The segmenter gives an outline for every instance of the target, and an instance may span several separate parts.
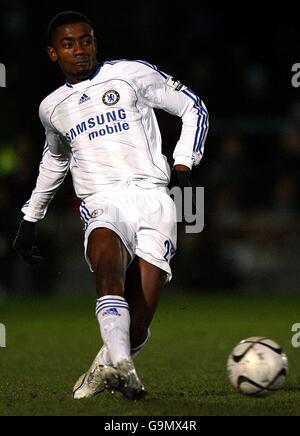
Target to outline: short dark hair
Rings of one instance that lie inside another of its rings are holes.
[[[53,18],[49,24],[48,29],[47,39],[48,41],[48,45],[51,45],[53,41],[53,35],[56,29],[61,26],[64,25],[78,23],[85,23],[89,24],[94,30],[94,26],[91,20],[86,16],[81,13],[73,11],[64,11],[59,13]]]

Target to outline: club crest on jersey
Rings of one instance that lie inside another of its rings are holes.
[[[118,103],[120,99],[120,95],[117,91],[113,90],[109,90],[111,91],[107,91],[103,96],[102,100],[104,104],[108,106],[112,106]]]
[[[169,76],[166,83],[167,83],[167,85],[176,91],[181,91],[186,89],[186,85],[185,87],[179,80],[177,80],[171,76]]]

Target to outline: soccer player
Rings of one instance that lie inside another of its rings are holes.
[[[97,294],[96,314],[99,322],[103,345],[88,371],[80,377],[73,390],[75,399],[93,397],[106,389],[119,391],[128,399],[140,399],[146,392],[134,368],[133,359],[146,344],[150,336],[149,327],[157,307],[161,290],[172,275],[170,262],[176,250],[177,236],[176,208],[167,188],[170,182],[171,171],[161,149],[161,136],[153,109],[162,109],[183,119],[182,132],[174,152],[173,184],[181,187],[190,186],[189,177],[192,167],[200,162],[208,130],[208,115],[205,105],[191,90],[147,62],[124,60],[98,63],[97,58],[97,42],[91,21],[82,14],[73,11],[60,13],[50,22],[48,52],[51,61],[57,62],[66,80],[65,84],[46,98],[40,105],[40,118],[46,132],[46,140],[36,186],[31,197],[22,210],[24,214],[14,245],[18,253],[29,263],[36,264],[42,260],[36,241],[35,224],[44,218],[51,200],[70,169],[75,191],[81,202],[80,213],[84,223],[86,260],[95,275]]]

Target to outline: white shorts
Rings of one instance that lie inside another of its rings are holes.
[[[170,262],[176,251],[177,243],[177,230],[176,207],[165,187],[155,187],[147,188],[139,186],[132,181],[124,185],[102,191],[87,198],[82,203],[80,209],[82,219],[85,225],[85,255],[87,262],[92,270],[87,254],[88,238],[96,228],[108,228],[115,232],[120,238],[130,254],[132,260],[137,256],[154,265],[167,273],[169,282],[172,277]]]

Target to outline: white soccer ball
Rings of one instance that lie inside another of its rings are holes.
[[[285,382],[288,372],[288,359],[282,348],[275,342],[269,339],[262,337],[253,337],[242,341],[236,346],[230,355],[228,361],[227,366],[229,378],[232,385],[239,390],[239,392],[246,395],[261,396],[269,395],[281,388]]]

